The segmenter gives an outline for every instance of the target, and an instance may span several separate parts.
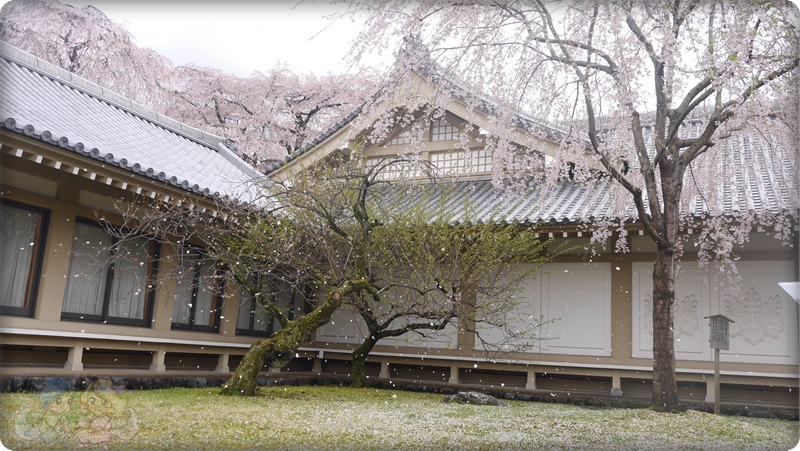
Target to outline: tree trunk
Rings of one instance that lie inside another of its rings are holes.
[[[366,361],[369,354],[374,347],[378,340],[374,335],[370,335],[352,354],[352,381],[351,386],[355,388],[367,387],[367,380],[365,368]]]
[[[675,293],[675,281],[674,251],[670,248],[663,248],[659,246],[653,273],[653,303],[652,307],[653,329],[653,382],[652,405],[655,410],[669,412],[677,411],[681,408],[678,399],[674,353],[674,314],[673,310]]]
[[[220,394],[225,395],[254,396],[257,391],[257,376],[261,369],[265,365],[271,363],[275,350],[275,341],[278,337],[274,336],[266,340],[260,340],[252,344],[248,351],[232,376],[221,390]],[[276,334],[276,335],[281,333],[284,329]]]
[[[287,364],[293,357],[300,345],[307,341],[314,330],[329,322],[334,311],[339,308],[345,295],[354,289],[349,283],[342,292],[334,291],[329,294],[327,300],[310,313],[288,322],[282,329],[274,334],[268,339],[255,342],[248,351],[234,373],[222,389],[220,394],[235,396],[253,396],[257,394],[257,375],[265,365],[279,368]]]

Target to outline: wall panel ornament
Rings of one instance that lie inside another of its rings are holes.
[[[740,337],[751,345],[756,345],[767,338],[778,339],[784,330],[783,307],[783,301],[779,295],[773,296],[764,300],[754,287],[750,287],[739,299],[725,299],[725,315],[736,321],[731,326],[731,337]]]
[[[712,360],[712,354],[709,347],[708,322],[702,318],[715,314],[722,314],[736,321],[730,325],[731,349],[720,354],[723,361],[751,363],[798,364],[798,305],[783,292],[777,282],[794,279],[794,263],[790,261],[739,261],[737,266],[741,281],[739,293],[731,297],[722,293],[731,291],[717,277],[716,271],[712,268],[709,272],[702,271],[695,262],[682,262],[676,282],[676,302],[674,306],[675,355],[677,360]],[[632,268],[632,358],[652,358],[652,280],[653,264],[649,262],[634,262]]]
[[[694,294],[683,297],[674,304],[674,330],[675,338],[678,339],[685,337],[693,337],[700,327],[699,303]],[[644,301],[644,307],[642,315],[643,326],[649,335],[653,336],[652,301],[652,294],[646,294]]]
[[[709,316],[710,298],[715,295],[710,289],[701,272],[693,262],[680,265],[676,282],[676,301],[673,309],[674,319],[675,353],[677,359],[702,360],[709,358],[707,327],[703,327],[704,322],[703,317]],[[632,357],[652,358],[653,321],[652,316],[652,278],[653,264],[648,262],[634,262],[632,266],[632,302]]]

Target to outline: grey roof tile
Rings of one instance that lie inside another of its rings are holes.
[[[157,113],[6,44],[0,42],[0,127],[56,145],[83,156],[108,163],[138,174],[211,197],[215,195],[239,197],[255,179],[263,179],[262,175],[221,145],[223,139],[192,128]]]
[[[428,182],[415,182],[423,186],[420,192],[410,191],[405,182],[387,183],[381,187],[380,196],[401,209],[422,199],[432,211],[446,211],[452,221],[483,223],[493,221],[530,225],[576,225],[590,223],[598,219],[620,219],[608,217],[611,211],[610,193],[612,181],[605,177],[588,182],[562,181],[555,187],[554,191],[545,193],[544,187],[535,186],[523,192],[514,192],[497,187],[489,180],[459,180]],[[782,165],[774,159],[781,159],[782,151],[777,151],[773,158],[766,157],[764,152],[751,151],[748,158],[734,158],[732,164],[736,169],[735,189],[731,189],[731,184],[723,183],[721,187],[725,194],[718,208],[724,207],[724,214],[731,214],[737,211],[752,210],[758,214],[773,213],[798,207],[789,204],[790,197],[789,190],[777,170],[770,169],[771,165]],[[701,196],[696,196],[693,203],[683,206],[694,217],[705,217],[709,210]],[[624,217],[636,217],[635,207],[630,204]],[[446,194],[448,202],[442,203],[442,197]],[[469,205],[470,213],[465,212],[465,205]]]

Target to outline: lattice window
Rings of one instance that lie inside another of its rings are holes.
[[[463,150],[454,150],[445,152],[431,153],[430,157],[431,161],[437,172],[441,175],[449,175],[462,174],[466,172],[467,165],[466,152]]]
[[[409,178],[420,177],[422,174],[420,167],[410,162],[397,162],[387,166],[378,174],[377,179],[382,180],[395,180],[403,178]],[[384,158],[369,158],[367,161],[367,167],[372,168],[381,162]]]
[[[505,169],[514,172],[525,172],[527,173],[536,172],[544,168],[545,162],[543,154],[536,153],[527,155],[518,153],[512,157],[510,168],[506,167]]]
[[[411,140],[411,135],[409,130],[405,130],[390,140],[386,144],[387,146],[392,145],[399,145],[410,144]]]
[[[430,161],[439,175],[443,176],[490,173],[493,168],[493,154],[491,150],[481,149],[474,150],[452,150],[440,152],[431,152]],[[392,180],[421,177],[423,174],[420,166],[411,162],[398,162],[384,168],[377,177],[382,180]],[[380,156],[367,159],[367,167],[373,167],[383,160]]]
[[[445,152],[431,153],[431,162],[436,168],[437,172],[442,175],[475,174],[492,172],[493,156],[492,150],[480,149],[474,150],[453,150]]]
[[[458,129],[442,118],[443,119],[437,119],[432,122],[431,135],[431,141],[440,141],[451,140],[455,139],[458,133]]]
[[[481,149],[471,150],[471,159],[472,163],[470,168],[470,172],[475,173],[486,173],[492,171],[493,153],[491,150]]]

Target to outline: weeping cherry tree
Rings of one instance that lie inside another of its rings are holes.
[[[542,178],[518,178],[551,187],[568,176],[578,181],[605,179],[610,184],[587,184],[588,188],[609,186],[607,217],[583,219],[594,228],[593,243],[602,245],[616,231],[618,251],[627,251],[627,223],[641,227],[657,246],[653,277],[653,408],[670,412],[680,408],[676,383],[673,327],[676,268],[688,241],[695,243],[701,266],[713,262],[735,282],[735,251],[755,225],[773,228],[773,236],[788,245],[797,219],[798,65],[798,9],[786,0],[683,1],[581,0],[566,2],[560,0],[456,1],[426,0],[415,2],[383,1],[347,1],[351,13],[367,21],[351,52],[355,61],[372,49],[403,43],[393,75],[403,78],[412,68],[446,80],[430,103],[443,105],[453,96],[466,100],[474,112],[489,111],[494,119],[487,145],[494,153],[496,178],[510,178],[502,163],[526,158],[540,159],[536,148],[525,154],[516,143],[520,113],[548,122],[561,131],[558,149],[546,159]],[[743,188],[728,185],[736,180],[736,161],[751,158],[761,161],[766,175],[781,188],[781,196],[767,208],[750,208],[733,195]],[[531,129],[529,139],[548,138],[538,129]],[[727,296],[735,296],[736,284],[729,282]],[[690,228],[700,232],[688,240],[685,233]],[[400,112],[405,94],[395,96]]]

